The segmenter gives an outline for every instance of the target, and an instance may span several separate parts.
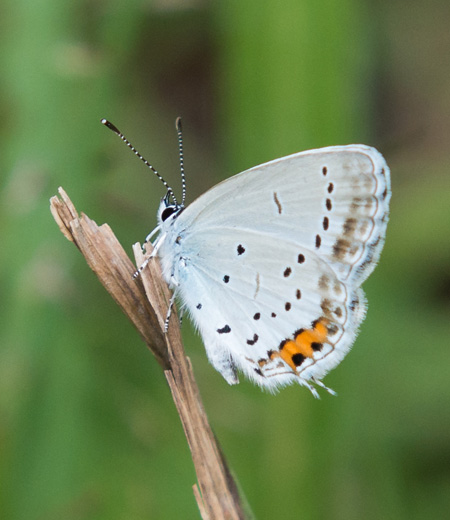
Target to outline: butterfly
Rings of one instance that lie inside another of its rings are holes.
[[[102,119],[154,172],[169,190],[159,205],[157,226],[147,239],[159,234],[153,244],[161,265],[164,278],[189,314],[203,339],[209,361],[229,384],[237,384],[239,371],[262,388],[273,391],[293,382],[305,386],[317,397],[316,385],[334,393],[321,382],[323,377],[341,362],[352,346],[366,311],[366,301],[361,285],[374,269],[384,244],[391,194],[389,169],[382,155],[374,148],[363,145],[334,146],[297,153],[256,166],[219,183],[185,207],[185,180],[183,162],[181,123],[177,120],[184,200],[178,203],[172,190],[153,167],[137,152],[114,125]]]

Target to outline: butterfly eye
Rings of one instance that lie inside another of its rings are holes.
[[[163,210],[163,211],[161,214],[161,219],[163,222],[168,219],[171,215],[177,211],[177,208],[174,206],[170,206]]]

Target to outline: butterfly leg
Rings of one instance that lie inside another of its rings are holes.
[[[173,287],[173,293],[170,299],[166,317],[165,321],[164,332],[167,333],[169,325],[169,322],[172,311],[173,305],[174,305],[177,293],[177,288],[179,287],[179,283],[175,276],[172,273],[170,281],[169,286],[172,290]],[[182,311],[181,309],[180,314],[180,324],[181,326]]]
[[[142,250],[145,251],[145,244],[147,244],[156,233],[160,231],[160,226],[157,226],[147,235],[144,242],[141,247],[142,247]]]
[[[133,279],[136,279],[142,272],[148,264],[153,257],[156,256],[157,253],[164,240],[166,235],[163,235],[157,239],[154,245],[154,247],[151,253],[145,260],[141,266],[133,273]],[[149,236],[153,235],[155,230],[149,235]]]
[[[164,333],[166,334],[168,330],[170,317],[172,313],[172,309],[175,302],[176,295],[175,292],[174,292],[171,297],[169,303],[164,326]]]
[[[136,279],[142,272],[148,264],[151,259],[152,259],[154,255],[153,253],[147,258],[146,258],[142,265],[133,273],[133,279]]]

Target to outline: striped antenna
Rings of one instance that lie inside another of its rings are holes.
[[[184,205],[186,193],[186,182],[184,168],[183,146],[182,131],[181,118],[177,116],[176,123],[176,128],[178,136],[179,152],[180,167],[182,186],[182,201],[181,205]]]
[[[126,138],[119,130],[118,128],[106,119],[102,119],[101,123],[117,134],[120,138],[131,150],[146,166],[154,172],[154,173],[167,189],[169,193],[173,199],[175,206],[178,206],[175,196],[172,189],[163,178],[157,171],[136,149]]]

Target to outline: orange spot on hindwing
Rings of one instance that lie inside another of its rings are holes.
[[[322,318],[312,324],[312,329],[301,329],[294,334],[294,339],[283,341],[280,345],[279,352],[272,352],[270,358],[280,357],[296,372],[298,368],[306,358],[313,358],[313,353],[322,350],[323,344],[327,337],[327,333],[326,320]]]

